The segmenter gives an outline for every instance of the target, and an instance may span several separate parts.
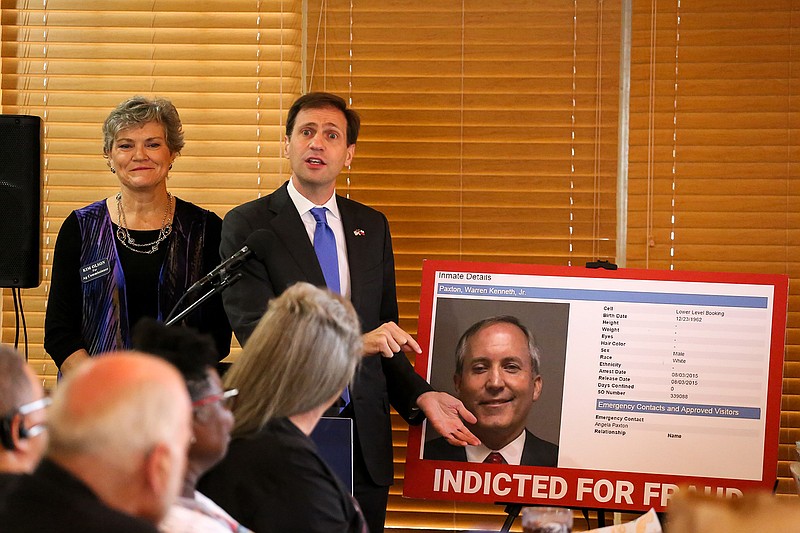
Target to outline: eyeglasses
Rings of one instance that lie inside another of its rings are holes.
[[[234,399],[239,393],[238,389],[230,389],[223,392],[207,396],[194,401],[191,406],[196,409],[216,402],[220,402],[221,406],[226,409],[232,409]]]
[[[43,397],[43,398],[24,404],[17,409],[18,414],[25,416],[34,412],[48,407],[52,403],[52,399],[49,397]],[[42,422],[26,428],[26,438],[32,438],[42,433],[47,428],[46,423]]]
[[[27,415],[38,410],[43,409],[47,407],[52,403],[52,399],[49,397],[44,397],[37,400],[24,404],[17,409],[18,414]]]

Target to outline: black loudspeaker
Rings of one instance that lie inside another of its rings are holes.
[[[40,117],[24,115],[0,115],[0,287],[34,288],[41,284],[41,209],[42,171],[42,122]]]

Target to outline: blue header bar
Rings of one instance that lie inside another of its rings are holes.
[[[600,411],[609,411],[677,415],[728,418],[749,419],[758,420],[761,416],[761,409],[752,407],[707,405],[699,404],[688,404],[664,402],[646,402],[631,400],[616,400],[596,399],[596,408]]]
[[[705,306],[766,309],[768,305],[768,298],[759,296],[739,296],[628,291],[565,288],[505,286],[439,283],[437,289],[437,296],[455,295],[502,298],[508,297],[515,298],[546,299],[572,301],[591,301]]]

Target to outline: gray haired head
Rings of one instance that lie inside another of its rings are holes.
[[[457,344],[455,353],[456,359],[456,374],[461,375],[463,368],[463,363],[469,343],[475,335],[485,328],[494,325],[503,323],[513,325],[520,329],[526,338],[532,365],[532,369],[534,376],[539,375],[540,369],[541,349],[536,342],[535,338],[529,328],[520,322],[519,318],[509,315],[499,315],[480,320],[468,328],[462,335]]]

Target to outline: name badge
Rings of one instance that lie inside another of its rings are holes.
[[[87,283],[93,280],[108,274],[110,271],[110,265],[108,259],[103,259],[82,267],[81,267],[80,271],[82,283]]]

